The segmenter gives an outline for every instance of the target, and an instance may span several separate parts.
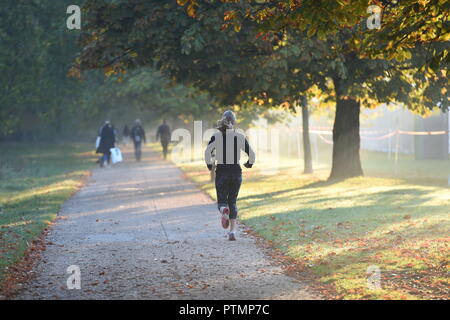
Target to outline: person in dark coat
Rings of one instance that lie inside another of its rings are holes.
[[[168,150],[168,146],[171,140],[171,131],[169,126],[168,125],[166,120],[163,120],[163,122],[158,128],[156,137],[157,141],[159,138],[163,149],[163,154],[165,160],[167,157]]]
[[[144,130],[139,119],[135,119],[135,124],[132,128],[131,131],[131,138],[134,142],[135,154],[136,161],[141,161],[142,149],[142,142],[146,143],[146,135]]]
[[[107,120],[102,128],[101,127],[100,134],[100,143],[95,153],[99,153],[103,154],[102,158],[100,162],[100,166],[102,167],[106,165],[109,166],[111,159],[111,153],[110,149],[115,147],[115,136],[114,129],[110,122],[110,121]]]

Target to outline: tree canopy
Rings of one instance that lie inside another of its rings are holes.
[[[0,47],[0,104],[0,139],[39,140],[55,137],[73,138],[87,135],[94,136],[97,126],[108,117],[114,122],[130,121],[129,117],[143,117],[151,114],[157,121],[156,117],[178,117],[185,119],[203,113],[211,107],[211,97],[204,93],[174,83],[150,66],[144,69],[126,74],[114,74],[114,70],[105,73],[101,71],[87,71],[81,79],[76,78],[71,68],[78,53],[81,48],[78,41],[81,35],[80,31],[66,29],[67,7],[73,3],[67,0],[50,2],[37,0],[23,1],[6,0],[1,6],[0,33],[1,40]]]
[[[364,52],[372,57],[397,58],[401,59],[413,49],[420,45],[425,46],[430,53],[425,64],[435,71],[441,63],[447,70],[450,60],[449,51],[450,29],[450,0],[339,0],[335,1],[299,0],[246,0],[242,1],[228,0],[221,0],[221,2],[233,4],[233,8],[226,12],[224,19],[239,29],[242,21],[249,19],[258,22],[262,30],[276,32],[289,28],[307,32],[308,36],[316,36],[321,39],[325,39],[328,35],[337,33],[345,29],[361,25],[366,39]],[[365,26],[368,18],[373,12],[368,8],[375,5],[380,8],[381,18],[381,24],[379,29],[369,30]],[[192,0],[181,0],[179,5],[186,5],[188,14],[193,17],[197,16],[197,10],[206,4],[202,1]]]
[[[283,1],[238,2],[217,1],[199,2],[179,1],[179,5],[171,1],[161,0],[150,3],[142,0],[108,2],[107,1],[86,1],[87,23],[83,42],[84,48],[78,60],[81,69],[102,68],[120,71],[153,64],[176,82],[186,84],[208,92],[222,104],[240,103],[254,99],[272,102],[295,101],[311,87],[316,86],[337,103],[337,112],[335,121],[332,176],[343,177],[362,174],[359,156],[359,115],[360,105],[371,107],[383,102],[401,102],[413,110],[420,111],[437,106],[446,109],[449,103],[447,94],[448,82],[443,64],[433,74],[418,71],[426,63],[427,51],[424,47],[397,50],[395,60],[368,54],[365,44],[368,38],[361,23],[362,15],[349,18],[349,14],[360,12],[367,5],[367,1],[355,1],[350,13],[341,16],[346,5],[307,1],[301,2],[289,2],[291,6],[286,7]],[[338,14],[337,22],[326,28],[327,19],[318,15],[328,11]]]
[[[359,156],[359,113],[361,107],[375,107],[381,103],[401,103],[410,109],[422,113],[434,107],[449,108],[448,49],[448,2],[440,0],[406,1],[399,2],[358,0],[326,1],[250,1],[138,0],[128,1],[86,0],[83,7],[82,32],[68,32],[58,13],[64,12],[69,3],[65,1],[45,6],[42,1],[16,2],[8,0],[2,9],[5,17],[0,23],[0,32],[5,40],[0,56],[0,67],[5,74],[14,76],[1,78],[2,136],[14,134],[21,135],[49,127],[59,133],[78,117],[83,123],[96,122],[99,118],[117,114],[125,107],[134,112],[151,112],[157,117],[178,116],[186,119],[203,118],[211,115],[210,110],[236,104],[248,114],[278,105],[295,107],[305,96],[320,95],[323,100],[336,102],[332,178],[338,173],[343,177],[362,174]],[[366,24],[368,6],[374,4],[383,8],[380,29],[368,30]],[[82,80],[67,77],[67,73]]]

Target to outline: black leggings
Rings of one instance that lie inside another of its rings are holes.
[[[140,161],[142,156],[142,143],[140,142],[134,142],[135,154],[135,159],[138,161]]]
[[[168,145],[169,143],[165,141],[161,141],[161,143],[163,150],[163,154],[165,160],[167,157],[168,149]]]
[[[236,219],[238,211],[236,203],[238,195],[242,181],[242,177],[241,173],[224,174],[219,172],[220,173],[216,173],[215,183],[217,196],[218,208],[224,207],[228,206],[230,210],[230,219]]]

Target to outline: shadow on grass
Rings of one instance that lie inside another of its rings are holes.
[[[266,193],[261,193],[243,197],[239,197],[239,200],[241,201],[249,200],[253,202],[253,200],[263,200],[268,199],[288,193],[293,192],[298,190],[300,188],[289,188],[291,189],[286,189],[278,191]]]
[[[259,194],[242,198],[243,202],[241,209],[244,214],[244,220],[251,225],[258,226],[271,224],[275,225],[277,221],[290,221],[297,225],[301,222],[307,228],[320,225],[322,234],[325,231],[337,232],[342,236],[351,234],[358,237],[364,237],[369,233],[382,230],[393,224],[405,222],[405,216],[409,216],[408,219],[423,218],[444,217],[446,213],[446,207],[441,205],[423,204],[433,199],[429,191],[415,188],[404,188],[354,196],[341,196],[310,193],[306,194],[300,192],[294,196],[279,196],[289,192],[294,192],[299,189],[292,188],[275,192]],[[264,212],[266,207],[269,213],[245,219],[245,211],[253,211]],[[350,201],[356,204],[352,206],[339,206],[339,203]],[[281,209],[287,205],[291,207],[298,207],[298,209],[286,210]],[[345,228],[338,226],[344,222],[348,222],[349,226]],[[280,212],[274,212],[278,206]],[[335,208],[332,203],[338,204]],[[272,198],[275,194],[278,198]],[[325,204],[320,206],[321,202]]]
[[[407,206],[414,206],[419,205],[432,200],[432,197],[427,196],[430,192],[422,189],[401,188],[403,189],[398,189],[366,194],[357,196],[357,197],[362,203],[370,202],[370,206]],[[308,201],[305,202],[312,205],[317,204],[325,202],[336,202],[343,201],[352,200],[356,197],[352,195],[348,196],[327,197]]]
[[[337,183],[345,181],[345,179],[334,179],[332,180],[322,180],[310,183],[299,188],[297,189],[312,189],[326,187],[333,185]]]

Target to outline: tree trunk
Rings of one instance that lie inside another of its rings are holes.
[[[360,158],[360,136],[359,132],[360,126],[359,118],[360,112],[360,102],[355,99],[343,95],[341,90],[335,80],[336,96],[336,112],[333,130],[333,144],[332,167],[331,173],[329,179],[344,179],[363,175]]]
[[[304,160],[304,174],[308,174],[313,173],[312,158],[311,151],[311,147],[309,131],[309,114],[307,98],[305,97],[304,96],[301,100],[302,106],[302,118],[303,138]]]

